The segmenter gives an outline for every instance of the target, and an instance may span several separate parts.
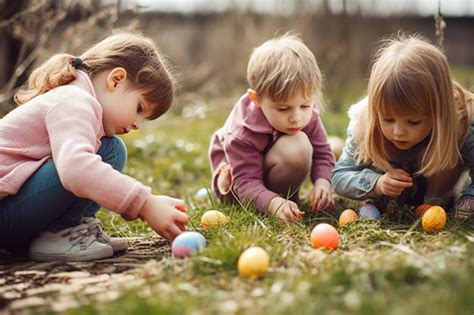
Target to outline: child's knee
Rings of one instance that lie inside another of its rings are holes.
[[[110,164],[115,170],[122,171],[124,167],[127,157],[127,150],[123,140],[118,137],[115,136],[111,137],[103,137],[101,140],[102,144],[97,154],[101,155],[103,162]]]
[[[280,138],[275,145],[279,146],[279,154],[283,164],[289,167],[302,168],[300,167],[309,168],[311,164],[313,149],[310,141],[306,134],[302,132],[299,132],[294,135],[285,135]]]

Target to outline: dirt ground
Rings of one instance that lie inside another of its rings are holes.
[[[115,255],[111,258],[87,262],[34,262],[25,257],[13,256],[5,252],[0,252],[0,314],[16,314],[27,313],[33,309],[46,308],[60,312],[80,305],[77,298],[92,295],[100,300],[112,300],[119,297],[121,291],[141,284],[145,281],[141,275],[144,265],[155,262],[163,256],[168,255],[170,250],[168,242],[158,238],[153,240],[137,239],[130,239],[128,251]]]

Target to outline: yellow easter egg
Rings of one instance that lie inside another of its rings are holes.
[[[343,226],[358,219],[358,215],[357,214],[354,210],[350,209],[345,209],[341,214],[339,218],[339,226]]]
[[[227,223],[229,222],[229,218],[221,212],[216,210],[209,210],[204,213],[201,218],[201,226],[205,229],[214,228]]]
[[[266,274],[267,270],[269,266],[269,257],[266,251],[259,247],[251,247],[244,251],[240,256],[238,262],[238,269],[240,274],[245,277],[260,277]]]
[[[446,221],[446,214],[443,208],[439,206],[432,206],[423,214],[422,219],[422,223],[423,229],[427,232],[431,233],[439,231],[443,229],[445,225]]]

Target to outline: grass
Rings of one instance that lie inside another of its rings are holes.
[[[341,200],[335,213],[320,213],[316,216],[307,216],[301,223],[281,224],[273,218],[258,214],[252,205],[238,206],[218,203],[212,194],[201,196],[195,194],[200,189],[209,187],[210,175],[207,153],[208,144],[211,133],[222,125],[236,97],[218,100],[200,100],[178,105],[172,112],[156,122],[145,125],[140,132],[132,133],[124,138],[129,150],[129,159],[124,172],[153,187],[153,192],[182,198],[187,202],[191,221],[189,228],[203,233],[209,243],[204,250],[189,259],[179,260],[168,254],[147,263],[139,272],[146,283],[132,290],[125,290],[118,299],[106,303],[86,297],[80,299],[83,306],[65,312],[69,314],[345,314],[474,314],[474,219],[462,223],[449,218],[445,231],[435,234],[428,234],[423,231],[411,208],[392,206],[380,221],[357,221],[339,229],[341,240],[339,248],[334,251],[315,250],[310,246],[310,230],[318,223],[326,222],[336,226],[338,215],[346,206],[357,207],[357,203]],[[236,267],[240,252],[251,246],[260,246],[268,252],[271,262],[268,274],[260,279],[248,279],[240,277]],[[100,216],[110,234],[117,236],[139,236],[152,239],[157,235],[139,220],[127,223],[111,212],[101,211]],[[203,230],[199,224],[201,215],[209,209],[218,209],[230,217],[230,223],[214,231]],[[346,105],[340,107],[339,113],[327,112],[323,118],[329,134],[344,136],[347,124]],[[306,195],[310,187],[305,184],[301,195]],[[463,72],[461,77],[469,77]]]

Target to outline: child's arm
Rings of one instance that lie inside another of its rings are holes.
[[[96,153],[97,139],[100,132],[101,121],[100,106],[92,96],[81,93],[74,92],[58,96],[62,101],[50,108],[45,118],[45,124],[48,131],[53,159],[60,179],[64,187],[78,197],[89,199],[129,219],[135,219],[147,200],[151,193],[151,189],[136,180],[113,169],[111,165],[104,163]],[[78,89],[75,87],[67,87],[61,90]]]
[[[350,134],[343,152],[332,173],[332,177],[334,188],[339,195],[354,199],[363,199],[371,197],[379,197],[384,196],[395,197],[400,195],[405,189],[413,186],[412,179],[410,175],[405,171],[401,169],[395,169],[391,172],[380,174],[366,165],[355,165],[356,145]]]
[[[353,199],[364,199],[370,197],[375,197],[378,195],[373,191],[378,180],[383,175],[365,165],[356,165],[356,154],[357,146],[351,136],[349,135],[342,154],[335,166],[332,172],[332,181],[335,192],[339,195]]]
[[[474,120],[472,120],[470,128],[468,134],[461,147],[461,151],[462,159],[464,166],[470,170],[471,183],[469,187],[464,194],[467,195],[474,196],[474,183],[473,179],[474,171]]]
[[[231,166],[234,178],[232,190],[241,201],[250,200],[254,201],[258,210],[264,213],[268,212],[268,207],[270,202],[273,198],[278,197],[278,194],[267,189],[264,184],[263,175],[263,154],[249,141],[239,138],[232,138],[225,144],[225,148],[227,160]]]
[[[471,179],[471,182],[468,188],[463,194],[456,204],[456,210],[455,214],[456,218],[461,219],[465,219],[473,215],[474,215],[474,154],[474,120],[472,120],[470,128],[468,134],[461,147],[461,153],[463,162],[465,167],[469,168],[469,175]]]
[[[314,184],[319,179],[325,179],[331,184],[331,172],[335,164],[335,159],[327,139],[327,133],[318,114],[315,112],[309,124],[304,130],[307,134],[313,148],[312,165],[310,176]]]
[[[313,148],[312,167],[310,176],[314,185],[310,198],[311,206],[313,211],[330,207],[334,204],[332,197],[331,176],[331,172],[334,167],[335,161],[334,157],[327,139],[327,133],[318,114],[314,112],[313,116],[305,131],[307,133]]]

